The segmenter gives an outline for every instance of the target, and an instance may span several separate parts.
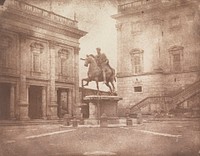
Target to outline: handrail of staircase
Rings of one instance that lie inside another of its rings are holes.
[[[185,88],[183,89],[185,90],[182,90],[175,94],[174,96],[178,96],[176,95],[181,94],[181,92],[185,92],[183,91],[193,88],[193,85],[195,87],[199,85],[200,84],[200,80],[199,80],[194,83]],[[199,84],[198,85],[198,83],[199,83]]]
[[[194,83],[190,86],[186,88],[174,96],[173,97],[173,104],[176,105],[180,103],[185,101],[188,97],[189,94],[189,98],[190,97],[195,94],[199,92],[200,90],[200,81],[198,81]],[[179,100],[181,97],[182,101]],[[189,93],[193,92],[192,93],[192,94]]]
[[[146,101],[149,101],[147,100],[158,98],[158,99],[165,98],[172,98],[168,96],[149,96],[151,97],[147,97],[137,103],[128,109],[132,110],[136,110],[140,108],[144,107]],[[142,105],[142,103],[143,103],[143,104]],[[147,102],[147,104],[148,104],[148,103]]]
[[[200,80],[196,82],[187,87],[183,90],[172,97],[170,96],[150,96],[143,99],[134,105],[129,108],[132,111],[136,110],[143,107],[144,106],[146,101],[150,99],[157,98],[164,98],[162,97],[171,98],[173,101],[173,105],[179,104],[177,102],[180,97],[184,98],[184,100],[188,98],[185,95],[185,94],[188,95],[185,93],[190,93],[191,91],[192,89],[192,91],[196,90],[195,93],[200,91]],[[146,106],[148,104],[147,102]],[[183,93],[184,95],[182,95]]]

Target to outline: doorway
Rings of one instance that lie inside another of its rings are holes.
[[[68,91],[67,89],[58,89],[57,92],[57,97],[58,109],[57,114],[59,118],[61,118],[65,115],[63,114],[67,114],[69,113],[68,108],[69,97],[67,96],[69,96]]]
[[[0,120],[6,120],[10,118],[10,84],[6,83],[0,83]]]
[[[29,99],[28,98],[29,102],[29,106],[28,115],[30,119],[41,119],[42,117],[42,87],[38,86],[30,86],[29,91],[29,97],[28,95]]]

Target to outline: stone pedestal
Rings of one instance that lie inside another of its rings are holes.
[[[117,96],[104,96],[106,95],[101,96],[95,95],[85,96],[84,99],[85,103],[89,103],[89,119],[84,122],[87,124],[98,124],[100,119],[103,114],[105,114],[108,120],[108,123],[117,123],[113,121],[117,119],[118,119],[118,101],[123,99]]]
[[[97,115],[97,105],[96,107],[95,103],[91,102],[89,104],[89,118],[92,119],[97,119],[98,118]]]

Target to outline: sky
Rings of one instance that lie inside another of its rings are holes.
[[[27,2],[37,6],[54,12],[57,14],[64,16],[68,18],[74,19],[75,14],[78,22],[78,27],[82,30],[88,32],[88,34],[79,40],[80,44],[80,55],[79,53],[80,58],[84,58],[88,54],[96,54],[96,47],[100,47],[107,56],[109,60],[112,67],[116,69],[117,65],[117,37],[115,25],[116,21],[110,17],[117,13],[117,0],[24,0]],[[84,62],[80,60],[79,65],[80,72],[79,70],[80,79],[87,77],[87,69],[84,65]],[[108,88],[102,83],[100,83],[100,89],[103,90],[108,91]],[[95,82],[91,82],[88,88],[96,88]]]

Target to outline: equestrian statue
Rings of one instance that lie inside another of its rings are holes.
[[[88,77],[83,79],[82,78],[82,87],[86,86],[90,83],[88,82],[95,81],[96,83],[96,84],[98,92],[99,94],[99,86],[98,82],[104,82],[105,85],[109,87],[111,94],[115,94],[115,90],[114,81],[116,82],[115,71],[109,64],[109,61],[104,53],[101,53],[101,49],[100,48],[96,48],[97,51],[97,55],[95,56],[92,54],[88,55],[87,54],[85,59],[80,59],[85,61],[84,66],[88,67],[89,65],[87,76],[88,74]],[[86,84],[83,83],[85,80],[86,82]],[[111,82],[112,88],[110,85]]]

